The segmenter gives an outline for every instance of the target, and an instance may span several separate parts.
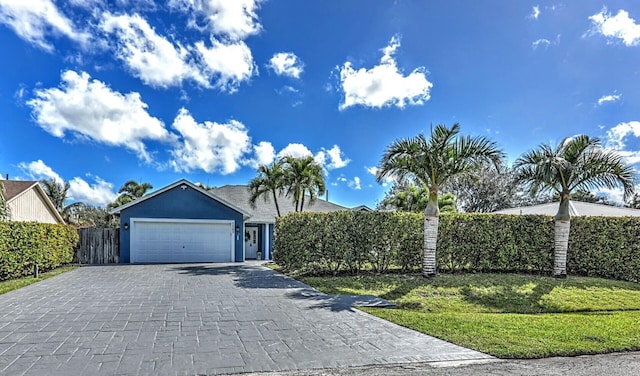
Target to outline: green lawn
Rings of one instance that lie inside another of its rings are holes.
[[[45,273],[40,273],[38,278],[30,277],[26,277],[18,279],[4,281],[0,282],[0,295],[23,287],[32,284],[52,277],[77,268],[77,266],[64,266]]]
[[[395,302],[400,309],[362,308],[367,312],[396,323],[449,341],[503,358],[534,358],[561,355],[587,354],[640,349],[640,284],[594,278],[570,277],[566,279],[512,274],[461,274],[453,275],[439,274],[435,280],[426,280],[416,275],[369,275],[345,277],[299,277],[300,280],[328,294],[372,294]]]

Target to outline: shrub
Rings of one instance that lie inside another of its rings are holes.
[[[274,247],[274,261],[285,268],[318,273],[359,272],[367,268],[377,272],[387,272],[393,264],[404,272],[417,270],[421,267],[423,239],[423,214],[395,212],[354,212],[344,211],[331,213],[296,213],[277,219]],[[552,217],[536,215],[508,215],[460,213],[440,215],[437,249],[438,269],[445,272],[515,272],[550,274],[553,268],[554,226]],[[640,218],[574,217],[571,222],[567,267],[567,273],[640,282]]]
[[[73,258],[74,250],[78,242],[78,233],[73,227],[64,225],[27,222],[0,222],[0,280],[18,278],[32,273],[34,264],[38,264],[40,270],[46,271],[71,262]]]

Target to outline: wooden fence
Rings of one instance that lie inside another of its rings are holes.
[[[78,230],[79,234],[79,246],[76,252],[76,261],[80,264],[102,264],[119,263],[120,259],[119,240],[119,228],[84,228]]]

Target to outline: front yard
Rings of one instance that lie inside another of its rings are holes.
[[[77,268],[77,266],[69,265],[67,266],[63,266],[50,271],[39,274],[39,278],[34,278],[33,276],[25,277],[17,279],[2,281],[0,281],[0,295],[1,295],[10,291],[18,289],[37,282],[41,281]]]
[[[302,281],[328,294],[372,294],[394,302],[399,309],[361,308],[366,312],[401,325],[448,341],[502,358],[535,358],[562,355],[591,354],[640,349],[640,284],[595,278],[572,277],[562,280],[547,277],[511,274],[440,274],[433,280],[427,280],[418,275],[368,275],[358,276],[322,277],[297,277]]]

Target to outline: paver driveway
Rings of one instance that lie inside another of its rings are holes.
[[[480,359],[491,357],[398,326],[349,308],[328,296],[319,294],[305,285],[255,264],[192,264],[188,265],[128,265],[84,267],[24,288],[0,296],[0,375],[65,375],[208,374],[409,362]]]

